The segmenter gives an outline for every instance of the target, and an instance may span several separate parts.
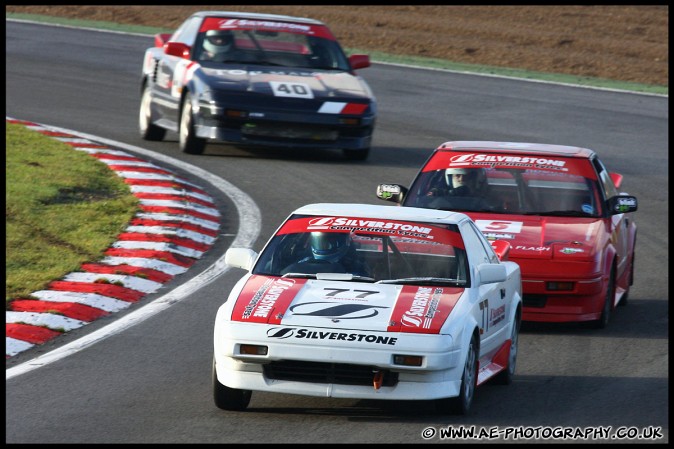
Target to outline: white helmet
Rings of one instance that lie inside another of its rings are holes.
[[[227,53],[232,46],[234,40],[234,36],[232,32],[228,30],[210,30],[206,32],[204,40],[203,47],[210,53],[214,55],[225,53]]]
[[[469,189],[474,190],[482,187],[486,180],[486,175],[484,169],[480,168],[473,168],[469,169],[465,168],[449,168],[445,170],[446,182],[450,189],[459,189],[463,187],[461,190]],[[453,175],[463,175],[459,177]]]

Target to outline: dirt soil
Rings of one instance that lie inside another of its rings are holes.
[[[456,62],[594,77],[668,87],[668,5],[629,6],[609,5],[573,5],[569,6],[517,5],[496,6],[412,5],[359,6],[355,5],[298,5],[194,6],[35,6],[6,6],[6,12],[31,13],[174,29],[194,11],[215,9],[291,15],[319,19],[328,25],[344,47],[395,54],[439,58]]]

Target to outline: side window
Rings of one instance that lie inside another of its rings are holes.
[[[202,21],[202,17],[194,17],[185,21],[177,31],[175,32],[171,38],[172,41],[183,43],[189,46],[193,46],[200,26]]]
[[[482,263],[498,263],[498,258],[486,239],[472,221],[464,221],[461,225],[461,233],[463,237],[469,261],[471,266],[475,266]]]
[[[618,192],[610,176],[608,170],[604,166],[599,159],[595,157],[593,160],[593,164],[598,174],[604,198],[604,200],[618,195]]]

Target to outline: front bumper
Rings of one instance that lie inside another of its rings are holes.
[[[522,282],[523,290],[523,299],[522,320],[540,322],[576,322],[596,320],[600,318],[606,293],[606,286],[602,276],[586,279],[573,279],[574,287],[571,291],[554,291],[547,288],[548,282],[555,281],[554,279],[541,280],[524,278]]]
[[[324,114],[299,110],[265,110],[253,113],[240,107],[217,107],[212,105],[201,105],[195,115],[195,129],[198,137],[225,142],[251,145],[305,148],[329,148],[357,150],[370,148],[375,122],[374,115],[348,116],[333,114]]]
[[[325,335],[325,338],[286,338],[282,340],[269,338],[265,335],[269,326],[226,321],[216,326],[215,339],[215,355],[217,376],[220,383],[231,388],[324,397],[403,400],[426,400],[458,396],[462,373],[461,350],[451,347],[451,337],[444,335],[427,335],[398,333],[349,331],[318,329],[309,330],[305,335]],[[310,367],[321,367],[338,370],[358,366],[360,374],[372,370],[372,382],[349,380],[336,376],[332,382],[315,378],[309,380],[304,376],[293,376],[289,370],[281,376],[271,375],[270,365],[303,365]],[[393,354],[410,354],[423,356],[423,364],[418,367],[403,366],[394,364]],[[268,355],[261,356],[241,355],[240,344],[264,345],[268,347]],[[353,334],[379,338],[379,344],[372,338],[370,343],[357,338],[352,341],[340,340],[339,334]],[[376,372],[384,372],[385,380],[381,387],[375,387]]]

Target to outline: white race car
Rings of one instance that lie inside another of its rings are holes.
[[[225,303],[218,310],[214,330],[213,385],[215,406],[227,410],[243,410],[249,405],[252,391],[260,391],[325,397],[394,400],[434,400],[439,411],[465,414],[471,407],[476,387],[492,378],[499,383],[510,383],[515,371],[521,312],[521,276],[518,264],[506,260],[510,244],[498,240],[490,244],[469,217],[461,213],[426,209],[354,204],[311,204],[295,210],[278,229],[259,255],[248,248],[230,248],[225,255],[227,265],[249,270],[234,287]]]

